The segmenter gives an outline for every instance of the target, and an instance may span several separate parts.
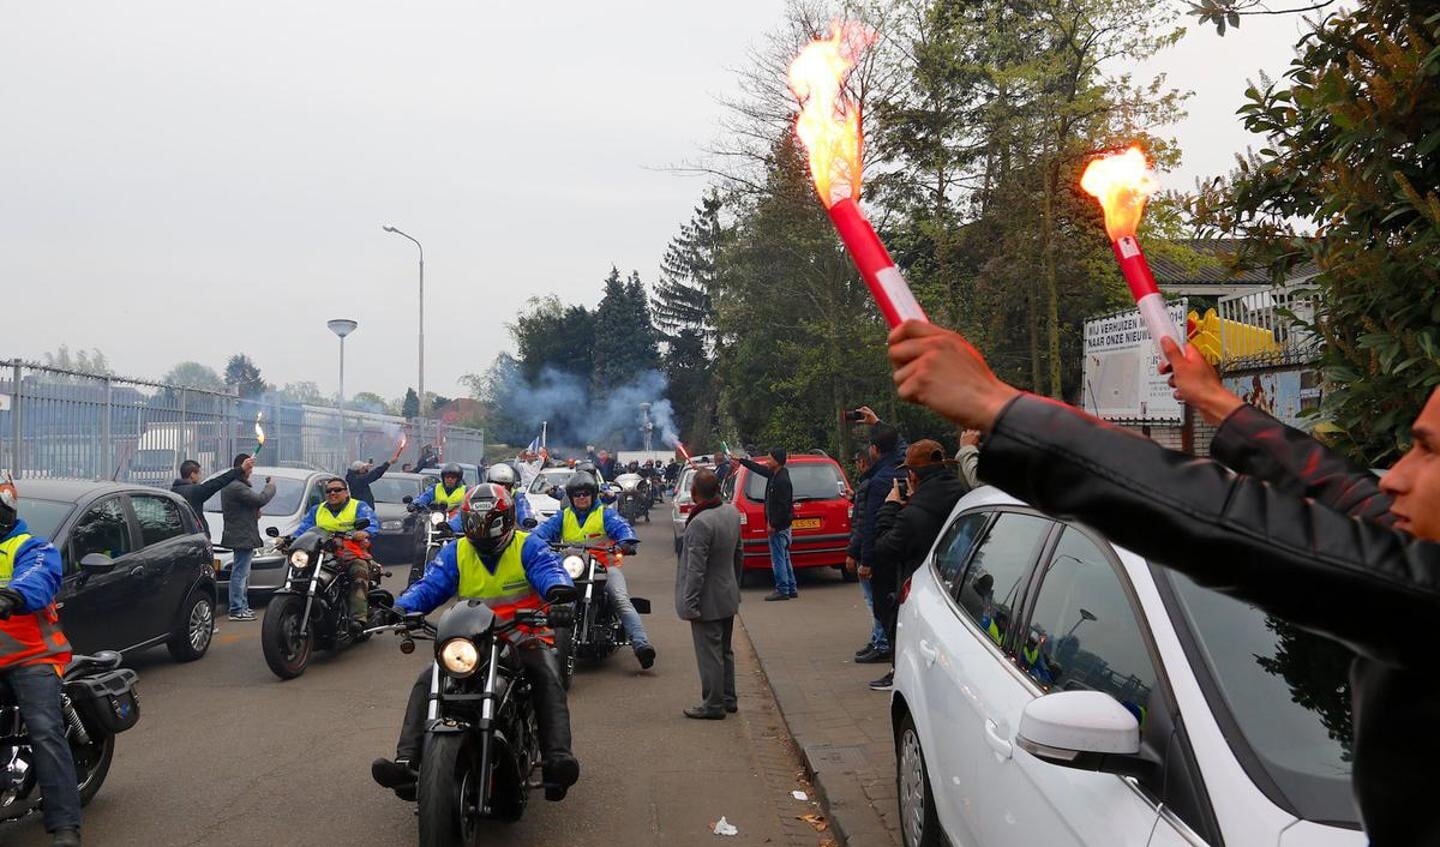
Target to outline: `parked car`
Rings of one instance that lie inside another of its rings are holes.
[[[795,507],[791,553],[793,568],[832,567],[848,578],[844,571],[852,519],[851,489],[845,472],[837,462],[822,453],[790,454],[787,463],[792,483]],[[726,480],[723,487],[725,498],[735,505],[741,514],[744,574],[771,570],[764,502],[767,479],[736,463],[736,469]]]
[[[713,470],[714,466],[708,463],[698,462],[696,464],[683,467],[678,476],[672,499],[671,517],[675,551],[677,555],[681,552],[682,539],[688,517],[694,505],[690,492],[696,471],[701,468]]]
[[[276,494],[261,510],[259,525],[262,532],[273,526],[283,535],[289,535],[300,522],[306,512],[323,499],[322,481],[336,477],[332,473],[305,468],[257,466],[252,470],[251,481],[256,488],[263,486],[267,476],[276,484]],[[267,536],[266,545],[258,551],[252,561],[248,589],[252,593],[273,591],[284,584],[286,558],[274,550],[274,541]],[[214,565],[220,585],[228,591],[232,551],[218,546],[223,533],[223,516],[221,512],[221,495],[219,491],[204,503],[212,544],[216,545]]]
[[[571,468],[550,468],[540,471],[525,492],[534,513],[536,520],[542,523],[561,509],[561,500],[551,496],[549,492],[556,486],[563,487],[576,472]]]
[[[372,550],[375,559],[384,564],[411,565],[422,552],[414,515],[408,512],[406,498],[413,499],[434,485],[434,478],[427,475],[389,471],[384,477],[370,484],[375,499],[374,506],[381,526],[373,533]]]
[[[1003,845],[1214,845],[1283,847],[1365,845],[1350,787],[1351,727],[1347,686],[1348,654],[1344,648],[1150,563],[1080,525],[1051,519],[988,487],[962,497],[924,564],[902,590],[892,711],[901,825],[906,847],[950,843],[976,847]]]
[[[191,661],[204,656],[212,642],[217,596],[211,546],[192,511],[178,495],[147,486],[63,479],[24,480],[19,512],[32,534],[50,539],[61,552],[65,573],[57,598],[62,624],[75,652],[92,655],[102,650],[133,652],[164,643],[177,661]]]

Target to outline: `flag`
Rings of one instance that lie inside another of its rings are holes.
[[[538,436],[532,440],[527,448],[527,452],[533,454],[538,452],[540,448],[540,439]]]

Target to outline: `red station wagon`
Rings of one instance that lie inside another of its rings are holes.
[[[795,512],[791,553],[793,568],[834,567],[843,574],[851,528],[852,491],[844,471],[835,460],[821,453],[790,455],[787,462],[794,493]],[[740,512],[745,573],[771,570],[764,502],[767,479],[736,463],[736,470],[724,483],[724,495]]]

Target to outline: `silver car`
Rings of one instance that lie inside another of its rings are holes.
[[[270,527],[275,527],[282,536],[291,534],[307,511],[322,500],[321,481],[335,477],[330,473],[311,469],[265,466],[255,466],[250,480],[258,489],[268,476],[276,484],[276,494],[261,510],[259,524],[262,535]],[[266,537],[265,546],[259,550],[252,561],[249,588],[251,592],[268,592],[282,586],[285,574],[285,558],[274,550],[274,540]],[[229,574],[233,551],[218,545],[223,533],[223,519],[220,502],[221,495],[218,491],[204,505],[215,557],[215,566],[220,587],[228,589]]]

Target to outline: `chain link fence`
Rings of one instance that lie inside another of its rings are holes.
[[[485,452],[484,431],[449,425],[443,420],[395,416],[299,404],[118,377],[64,370],[14,359],[0,365],[0,468],[9,468],[17,478],[57,477],[104,479],[167,486],[187,458],[200,462],[204,475],[227,466],[238,452],[257,452],[257,416],[267,437],[257,463],[341,472],[355,459],[387,460],[403,437],[407,442],[397,466],[418,461],[425,445],[433,445],[444,460],[482,464]]]

